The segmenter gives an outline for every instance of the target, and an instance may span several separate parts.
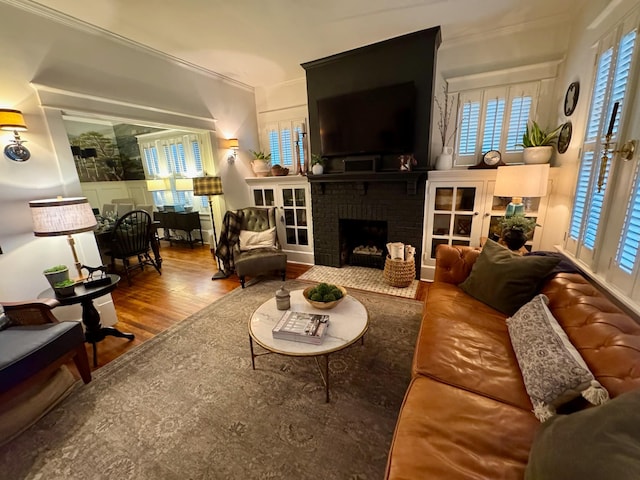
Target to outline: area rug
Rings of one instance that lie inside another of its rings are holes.
[[[383,271],[378,269],[347,265],[340,268],[316,265],[299,277],[302,280],[306,280],[339,284],[346,287],[356,288],[362,290],[407,298],[415,298],[419,283],[416,279],[407,288],[401,288],[390,286],[383,277]]]
[[[251,367],[247,325],[251,313],[280,287],[280,281],[264,281],[246,289],[237,289],[200,311],[97,371],[91,384],[78,386],[66,400],[14,441],[0,449],[0,477],[14,479],[139,479],[324,479],[379,479],[384,476],[387,454],[401,403],[410,379],[410,365],[420,320],[421,302],[356,291],[349,292],[366,306],[370,316],[370,328],[363,341],[330,356],[331,403],[324,403],[324,388],[313,358],[292,358],[274,354],[257,357],[255,372]],[[304,282],[287,282],[289,289],[305,287]]]

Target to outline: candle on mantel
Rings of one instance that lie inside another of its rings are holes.
[[[619,105],[619,102],[615,102],[613,108],[612,114],[610,120],[610,121],[607,132],[607,136],[611,136],[613,132],[613,129],[615,122]]]

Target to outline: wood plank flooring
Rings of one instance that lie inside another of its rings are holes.
[[[222,280],[211,280],[211,276],[216,270],[216,265],[207,245],[195,245],[193,249],[186,245],[170,245],[162,240],[161,254],[163,259],[161,276],[152,268],[133,272],[131,287],[124,278],[112,294],[119,322],[114,326],[124,332],[134,333],[136,338],[132,341],[121,338],[107,337],[98,344],[98,368],[108,363],[132,348],[146,341],[203,308],[232,290],[240,287],[239,279],[234,275]],[[296,278],[310,268],[310,266],[289,263],[287,269],[287,278]],[[420,282],[417,295],[420,300],[425,298],[428,283]],[[92,359],[92,346],[87,344],[87,353]]]

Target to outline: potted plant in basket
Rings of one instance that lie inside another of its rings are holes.
[[[48,281],[52,288],[55,288],[55,284],[69,279],[69,271],[67,265],[57,265],[52,267],[51,267],[44,270],[43,273]]]
[[[523,143],[518,145],[524,147],[523,158],[525,164],[541,164],[548,163],[553,152],[553,145],[556,140],[563,125],[560,125],[552,130],[547,130],[543,129],[533,120],[531,124],[527,124],[523,138]]]
[[[265,177],[269,175],[271,167],[271,153],[266,153],[262,151],[257,151],[249,150],[252,155],[253,155],[254,159],[251,163],[253,170],[257,177]]]
[[[500,222],[501,232],[500,241],[512,251],[516,251],[525,245],[531,234],[537,225],[535,218],[528,218],[521,214],[517,214],[510,217],[504,217]]]
[[[312,172],[314,175],[318,175],[323,174],[324,168],[326,162],[325,158],[317,154],[312,154],[311,158]]]

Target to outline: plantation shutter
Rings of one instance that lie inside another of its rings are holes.
[[[457,158],[470,157],[476,159],[476,154],[480,124],[480,116],[482,92],[465,92],[460,95],[459,115],[460,121],[458,129],[458,134],[456,154]],[[473,161],[463,161],[460,163],[476,163]]]
[[[267,138],[269,146],[269,151],[271,154],[271,158],[272,164],[282,164],[280,147],[279,132],[277,124],[272,124],[267,126],[266,130]]]

